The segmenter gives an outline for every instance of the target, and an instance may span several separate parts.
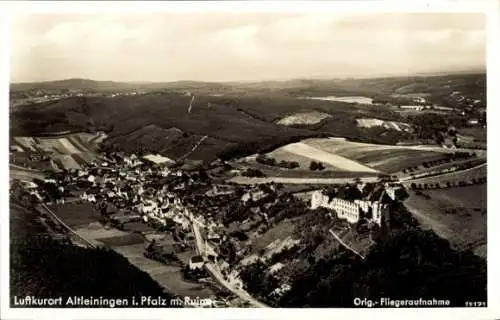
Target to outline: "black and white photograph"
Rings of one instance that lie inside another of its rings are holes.
[[[271,10],[224,10],[222,5],[188,3],[178,4],[187,10],[143,11],[15,11],[9,19],[8,122],[8,194],[2,215],[3,255],[9,254],[1,269],[8,269],[6,305],[11,313],[28,309],[82,309],[91,317],[93,308],[142,310],[143,318],[155,309],[181,308],[420,309],[491,308],[489,262],[496,249],[488,240],[487,223],[487,113],[491,88],[488,61],[488,14],[482,10],[439,11],[367,10],[289,10],[278,2]]]

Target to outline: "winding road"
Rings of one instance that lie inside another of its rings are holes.
[[[268,308],[268,306],[252,297],[249,293],[244,290],[235,288],[227,281],[226,281],[218,268],[215,264],[210,262],[206,262],[205,267],[207,270],[216,281],[237,296],[251,304],[253,307],[262,308]],[[204,246],[204,242],[200,230],[199,230],[201,223],[194,218],[191,213],[189,217],[196,240],[197,251],[205,258],[206,254]]]

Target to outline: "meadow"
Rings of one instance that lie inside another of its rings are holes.
[[[100,217],[100,213],[98,208],[93,204],[86,202],[80,203],[68,203],[48,206],[54,213],[66,223],[70,226],[75,226],[86,225],[92,222],[97,221]]]
[[[94,134],[86,133],[75,133],[66,135],[50,137],[13,137],[11,143],[19,148],[24,152],[43,152],[50,155],[56,165],[60,169],[78,169],[83,165],[88,165],[96,158],[97,144],[105,138],[105,135],[98,133]]]
[[[381,172],[390,173],[394,173],[411,166],[418,165],[425,161],[436,160],[445,158],[444,153],[429,151],[416,150],[399,146],[381,145],[352,142],[339,139],[309,139],[304,141],[305,144],[321,150],[325,152],[349,159],[357,162]]]
[[[484,248],[487,238],[487,184],[443,189],[428,190],[424,191],[432,198],[428,199],[413,194],[405,201],[405,205],[411,210],[424,226],[430,226],[441,236],[449,240],[451,244],[460,249],[471,249],[479,254],[485,253]]]
[[[467,182],[487,177],[487,163],[470,169],[462,170],[445,174],[434,176],[426,177],[409,181],[406,183],[414,182],[420,184],[434,184],[438,183],[442,185],[446,184],[447,182],[454,183],[458,183],[461,181]]]

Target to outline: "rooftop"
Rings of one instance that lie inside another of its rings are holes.
[[[191,262],[194,263],[198,263],[203,262],[203,257],[199,255],[195,255],[197,256],[193,256],[191,259]]]
[[[175,161],[167,157],[162,156],[158,154],[150,154],[143,157],[143,159],[145,159],[156,164],[170,163],[174,163]]]

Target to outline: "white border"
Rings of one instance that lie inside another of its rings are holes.
[[[333,1],[292,1],[255,1],[232,2],[228,1],[208,2],[73,2],[66,1],[62,2],[0,2],[0,19],[2,39],[0,54],[2,90],[0,92],[4,116],[0,118],[3,123],[0,127],[4,130],[1,139],[1,150],[7,150],[8,142],[8,128],[9,44],[9,14],[32,12],[36,13],[49,12],[151,12],[167,11],[176,12],[250,12],[286,12],[408,12],[482,12],[488,15],[488,87],[489,139],[497,138],[499,127],[494,126],[494,120],[499,119],[500,105],[499,91],[500,85],[499,73],[500,67],[497,59],[500,55],[498,43],[500,38],[498,0],[456,1],[434,1],[427,2],[418,1],[353,1],[349,2]],[[418,309],[385,309],[272,309],[263,311],[258,309],[186,309],[176,310],[154,309],[143,310],[135,309],[9,309],[8,275],[9,271],[8,246],[9,241],[8,210],[8,152],[1,154],[2,163],[1,170],[2,184],[0,197],[1,213],[1,258],[0,262],[1,280],[1,319],[53,319],[55,314],[57,318],[68,319],[82,319],[86,318],[103,319],[121,318],[126,319],[198,318],[239,319],[282,318],[355,318],[359,319],[376,317],[393,318],[424,318],[429,317],[463,319],[492,319],[500,317],[500,313],[494,302],[500,300],[498,275],[500,268],[497,249],[499,244],[498,233],[494,228],[499,225],[498,205],[495,201],[488,201],[488,287],[489,307],[485,309]],[[500,177],[498,168],[493,165],[488,168],[490,184],[488,190],[489,200],[495,196],[495,178]],[[491,144],[488,151],[491,164],[495,164],[498,156],[495,144]]]

